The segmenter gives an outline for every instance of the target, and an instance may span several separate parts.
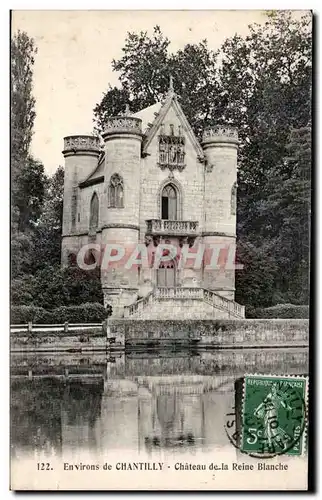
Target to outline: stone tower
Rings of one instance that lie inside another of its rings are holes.
[[[93,136],[81,135],[72,135],[64,138],[64,148],[63,153],[65,160],[64,187],[64,202],[62,233],[62,254],[61,258],[63,266],[68,264],[68,255],[72,252],[75,256],[79,248],[78,226],[79,222],[78,217],[80,201],[80,191],[79,184],[87,178],[96,167],[98,159],[100,153],[99,138]]]
[[[132,114],[127,109],[124,115],[107,118],[102,136],[104,149],[100,147],[100,139],[90,136],[72,136],[64,138],[65,176],[62,254],[62,264],[68,264],[68,254],[77,255],[77,264],[89,270],[99,266],[105,305],[111,304],[113,317],[157,319],[179,317],[201,319],[244,318],[244,307],[234,302],[235,288],[236,192],[238,138],[236,129],[220,126],[207,128],[200,143],[186,117],[171,82],[166,98]]]
[[[141,119],[129,116],[116,116],[107,120],[104,132],[102,135],[105,143],[105,165],[104,176],[105,180],[104,195],[104,201],[107,208],[104,212],[102,222],[102,244],[108,254],[108,245],[118,245],[125,250],[124,258],[108,267],[102,263],[101,276],[105,304],[110,303],[113,308],[113,313],[116,317],[119,311],[123,311],[123,307],[132,303],[136,300],[138,292],[138,268],[127,269],[125,265],[129,256],[133,252],[139,241],[140,189],[140,169],[142,132]]]
[[[236,201],[237,179],[237,159],[238,139],[237,130],[229,127],[217,126],[205,129],[202,144],[206,160],[205,168],[204,223],[204,242],[207,248],[213,246],[220,251],[219,260],[224,266],[217,269],[204,269],[204,287],[230,299],[234,301],[235,281],[235,272],[231,265],[234,259],[236,236]]]

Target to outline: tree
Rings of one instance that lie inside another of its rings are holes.
[[[17,305],[34,305],[50,310],[62,306],[80,305],[84,303],[95,302],[103,304],[103,295],[100,278],[100,273],[98,269],[91,271],[85,271],[77,267],[61,268],[60,265],[53,266],[49,264],[38,270],[33,274],[26,274],[13,280],[11,292],[12,304]]]
[[[201,139],[204,128],[212,122],[215,115],[218,124],[218,110],[220,105],[221,93],[219,78],[219,67],[218,58],[219,52],[214,52],[208,48],[207,40],[206,39],[197,44],[187,44],[183,49],[169,57],[169,64],[170,72],[173,76],[176,82],[175,89],[180,97],[184,112],[193,128],[196,135]]]
[[[11,187],[12,193],[11,200],[12,220],[13,230],[26,231],[39,217],[44,194],[44,187],[46,180],[43,164],[32,158],[29,151],[32,137],[35,114],[35,100],[32,94],[32,86],[34,57],[37,51],[34,45],[34,41],[24,32],[18,31],[11,43]]]
[[[11,127],[12,155],[20,160],[22,157],[26,158],[28,154],[32,137],[35,114],[34,105],[35,107],[35,100],[32,94],[32,86],[34,57],[37,52],[34,44],[34,40],[28,37],[27,33],[18,31],[11,43]]]
[[[197,44],[189,44],[175,54],[169,54],[168,50],[170,42],[162,33],[159,26],[155,26],[152,37],[145,32],[136,33],[128,33],[123,50],[123,57],[112,61],[113,70],[119,72],[121,88],[110,86],[100,103],[94,108],[94,119],[97,130],[102,131],[107,117],[124,112],[127,104],[130,104],[131,111],[135,112],[162,100],[168,90],[170,75],[174,76],[174,87],[180,99],[185,113],[195,129],[196,133],[200,135],[201,129],[201,123],[207,120],[218,99],[217,69],[216,62],[217,54],[209,49],[205,40]]]
[[[221,116],[223,121],[238,127],[241,144],[239,155],[239,229],[240,233],[261,237],[257,228],[263,224],[257,212],[257,202],[261,206],[262,201],[268,197],[268,182],[272,168],[284,168],[280,160],[286,156],[289,137],[292,128],[306,127],[310,119],[311,107],[311,16],[307,14],[298,19],[294,19],[290,11],[276,11],[269,13],[266,23],[262,26],[256,24],[250,27],[250,34],[244,38],[236,35],[222,44],[223,59],[220,77],[223,94],[226,98],[222,105]]]
[[[43,165],[39,161],[35,160],[29,155],[20,165],[17,169],[16,175],[12,182],[12,201],[14,205],[13,212],[13,229],[17,228],[20,231],[25,231],[33,227],[41,215],[47,180]]]
[[[62,166],[59,166],[55,173],[47,181],[42,212],[34,228],[33,237],[34,246],[33,257],[33,264],[32,268],[35,270],[43,268],[49,265],[52,266],[59,265],[60,261],[61,246],[62,228],[63,204],[64,180],[64,170]]]
[[[310,133],[304,133],[310,121],[311,105],[311,15],[306,15],[296,20],[286,11],[269,13],[267,21],[263,26],[255,25],[250,27],[250,34],[244,38],[236,35],[223,43],[223,61],[221,71],[222,94],[227,96],[226,102],[222,102],[222,119],[238,127],[241,144],[239,153],[238,192],[238,237],[252,247],[256,273],[262,272],[266,276],[266,263],[273,258],[276,268],[271,270],[273,279],[271,298],[271,304],[267,304],[267,293],[261,293],[262,301],[258,306],[264,306],[283,302],[308,303],[309,293],[308,275],[309,271],[309,241],[308,226],[310,187]],[[245,276],[237,276],[237,296],[242,291],[247,296]],[[291,149],[297,158],[301,155],[301,160],[289,159]],[[264,247],[267,261],[259,262]]]
[[[167,51],[170,41],[161,33],[160,26],[155,26],[151,39],[145,31],[138,34],[129,32],[123,50],[123,56],[121,59],[112,61],[112,69],[120,73],[121,88],[113,87],[109,86],[108,91],[105,93],[101,102],[97,104],[94,110],[94,120],[97,128],[100,132],[104,127],[104,123],[107,117],[120,114],[125,111],[126,105],[130,103],[132,112],[136,112],[143,108],[153,104],[160,98],[167,87],[169,79],[168,66],[168,56]]]
[[[311,130],[309,126],[291,130],[287,147],[287,155],[283,160],[283,167],[278,166],[272,171],[269,186],[270,194],[268,198],[265,217],[271,219],[270,238],[274,243],[272,250],[279,270],[284,269],[276,275],[276,291],[279,295],[284,297],[286,302],[301,303],[309,303],[309,268],[310,246],[310,220],[311,198]]]
[[[270,253],[265,242],[261,247],[257,247],[248,241],[240,239],[237,243],[237,252],[238,262],[242,263],[243,269],[236,271],[236,301],[245,305],[252,306],[253,308],[270,306],[273,301],[275,290],[275,284],[274,282],[277,270],[277,266],[273,256]]]
[[[64,181],[64,167],[59,166],[53,175],[48,179],[46,189],[44,200],[43,208],[41,216],[39,220],[39,224],[42,224],[54,230],[61,230],[63,210]]]
[[[33,242],[32,235],[29,230],[29,232],[24,232],[12,231],[11,236],[11,278],[14,279],[21,277],[25,274],[31,272],[32,268],[33,260]]]

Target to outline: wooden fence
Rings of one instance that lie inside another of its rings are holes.
[[[102,328],[103,323],[70,323],[66,322],[62,324],[34,324],[30,322],[26,324],[15,324],[10,326],[10,331],[13,333],[28,332],[28,333],[44,331],[57,331],[66,332],[76,331],[80,329],[83,330],[97,328]]]

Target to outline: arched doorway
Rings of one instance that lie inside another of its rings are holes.
[[[174,260],[170,261],[161,262],[159,267],[157,270],[157,286],[160,287],[166,287],[170,288],[172,287],[176,287],[176,266]]]

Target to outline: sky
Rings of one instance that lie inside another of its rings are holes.
[[[233,11],[94,11],[33,11],[13,11],[12,28],[13,35],[18,29],[26,31],[28,35],[34,39],[38,50],[34,67],[34,86],[33,93],[36,100],[36,115],[32,145],[32,154],[43,163],[47,173],[52,174],[64,161],[62,154],[64,135],[91,134],[93,129],[93,109],[106,91],[109,83],[113,86],[118,84],[118,74],[112,71],[111,60],[122,57],[122,50],[128,31],[147,31],[152,34],[154,26],[158,24],[164,34],[171,40],[170,51],[176,51],[188,43],[197,43],[206,37],[210,49],[218,49],[226,37],[233,36],[236,32],[242,35],[248,34],[248,24],[265,22],[264,11]]]

